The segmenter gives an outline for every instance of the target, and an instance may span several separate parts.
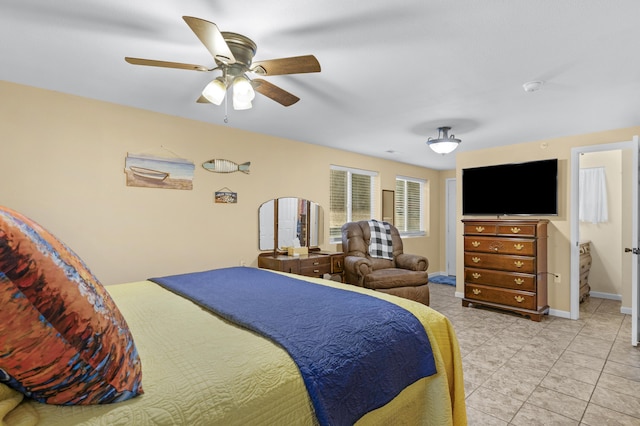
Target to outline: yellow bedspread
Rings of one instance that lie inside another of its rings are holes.
[[[65,407],[40,404],[32,401],[21,401],[21,395],[0,384],[0,421],[7,426],[42,425],[141,425],[316,425],[312,405],[296,365],[284,350],[270,341],[236,326],[149,281],[143,281],[106,287],[129,324],[142,360],[144,396],[111,405]],[[393,302],[411,311],[424,325],[431,343],[438,373],[414,383],[388,404],[364,416],[357,425],[405,424],[410,425],[465,425],[466,419],[461,359],[458,344],[450,322],[442,314],[415,302],[330,281],[310,278],[312,282],[370,294]]]

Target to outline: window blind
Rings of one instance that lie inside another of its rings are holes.
[[[395,225],[401,234],[408,235],[414,234],[419,235],[426,233],[423,226],[424,220],[424,191],[425,181],[420,179],[398,176],[396,179],[395,204]]]
[[[377,172],[355,169],[332,165],[330,172],[330,237],[332,244],[341,241],[341,228],[344,223],[353,221],[368,220],[375,216],[375,195],[377,188]]]

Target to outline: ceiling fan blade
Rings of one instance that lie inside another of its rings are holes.
[[[200,40],[209,51],[215,59],[225,64],[232,64],[236,62],[235,58],[224,38],[218,28],[214,23],[198,18],[187,16],[182,16],[185,21]]]
[[[275,59],[271,60],[255,61],[250,69],[257,74],[266,76],[290,74],[307,73],[320,72],[321,68],[317,59],[312,55],[303,56]]]
[[[206,67],[201,65],[181,63],[165,61],[154,60],[137,58],[129,57],[125,57],[125,61],[131,64],[138,65],[152,66],[170,68],[171,68],[200,71],[211,71]]]
[[[292,105],[300,100],[298,97],[273,84],[266,81],[262,79],[255,79],[251,81],[254,90],[268,97],[286,107]]]

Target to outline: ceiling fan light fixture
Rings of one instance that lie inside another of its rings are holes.
[[[255,92],[250,82],[247,78],[242,76],[239,76],[234,79],[233,84],[233,97],[234,105],[237,103],[241,104],[245,104],[250,103],[255,97]]]
[[[456,138],[454,134],[448,135],[448,131],[452,128],[448,127],[438,127],[439,133],[438,138],[429,137],[427,141],[428,146],[435,152],[439,154],[448,154],[454,151],[458,146],[461,142],[461,140]]]
[[[227,88],[225,83],[223,82],[221,78],[217,78],[212,81],[203,89],[202,94],[208,101],[216,105],[220,105],[222,102],[225,96]]]

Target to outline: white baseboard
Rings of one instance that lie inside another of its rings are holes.
[[[600,292],[590,291],[589,293],[591,297],[620,301],[622,300],[622,296],[618,294],[604,293]],[[632,308],[628,307],[621,306],[620,311],[621,314],[632,315]]]
[[[570,312],[566,311],[559,310],[555,309],[549,309],[549,315],[552,316],[568,319],[571,319]]]
[[[600,292],[590,291],[589,294],[592,297],[606,299],[620,301],[622,300],[622,296],[618,294],[604,293]]]
[[[464,293],[462,292],[455,292],[455,297],[463,299],[461,298],[464,298]]]

